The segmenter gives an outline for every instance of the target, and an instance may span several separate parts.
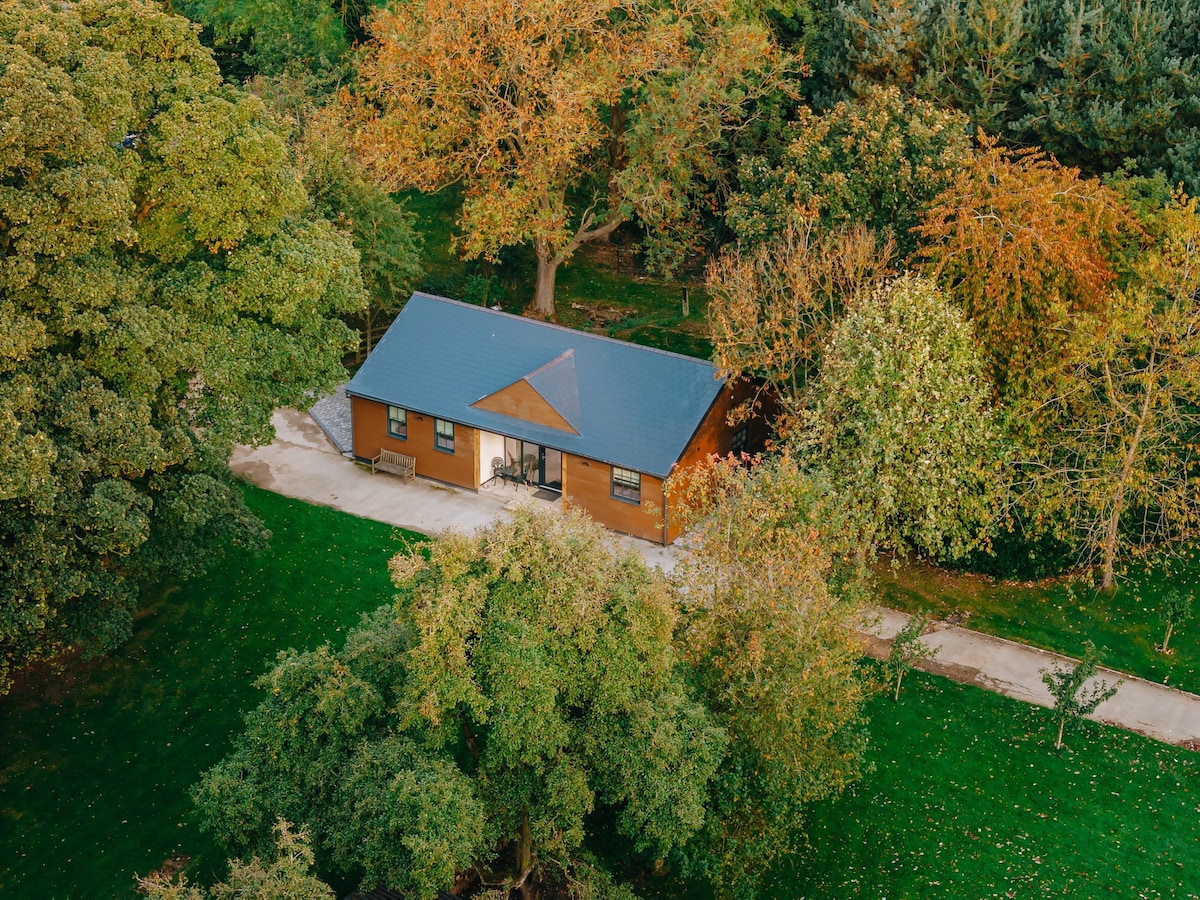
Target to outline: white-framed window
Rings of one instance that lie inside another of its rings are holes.
[[[435,419],[435,449],[452,454],[455,452],[455,427],[453,422],[441,419]]]
[[[641,476],[638,472],[614,466],[611,469],[611,497],[630,503],[640,504]]]
[[[387,432],[390,437],[397,438],[403,440],[407,440],[407,410],[399,407],[389,405],[387,408]]]

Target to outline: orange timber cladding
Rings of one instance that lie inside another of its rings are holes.
[[[388,435],[387,405],[352,395],[353,444],[357,458],[368,459],[385,448],[416,458],[416,475],[477,491],[481,482],[480,431],[458,422],[454,426],[454,453],[435,447],[435,416],[409,410],[407,417],[407,440]],[[594,520],[612,530],[667,545],[679,537],[678,528],[663,525],[664,500],[662,479],[641,473],[641,504],[612,497],[612,467],[607,463],[564,452],[562,456],[562,488],[564,507],[584,509]],[[743,426],[728,424],[730,408],[747,398],[754,388],[742,382],[732,391],[727,387],[719,393],[676,464],[676,469],[697,464],[712,454],[726,454],[732,450],[733,435]],[[754,416],[748,426],[747,445],[760,449],[766,441],[769,426],[765,420]]]

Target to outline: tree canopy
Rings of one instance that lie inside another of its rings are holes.
[[[231,80],[241,81],[254,74],[274,76],[284,73],[303,74],[315,90],[330,91],[349,73],[352,43],[362,37],[362,21],[377,4],[374,0],[174,0],[173,9],[209,27],[212,43],[222,62],[223,70]]]
[[[986,139],[977,153],[966,159],[946,189],[931,204],[917,228],[925,270],[945,288],[950,299],[968,316],[987,355],[989,373],[1003,396],[1010,399],[1035,395],[1037,386],[1080,357],[1093,339],[1105,331],[1110,309],[1108,299],[1115,288],[1124,250],[1135,240],[1138,228],[1118,193],[1035,150],[1010,153]]]
[[[991,406],[992,387],[986,379],[971,327],[928,279],[905,274],[860,297],[832,333],[819,374],[793,437],[798,457],[808,458],[827,475],[834,490],[842,496],[864,547],[898,551],[913,549],[930,558],[957,558],[979,545],[993,516],[1002,475],[998,425]]]
[[[577,517],[546,517],[525,511],[473,538],[451,534],[428,549],[394,557],[391,570],[399,591],[395,607],[383,607],[349,637],[344,649],[282,654],[276,668],[259,682],[266,694],[231,756],[206,775],[197,793],[206,818],[224,843],[264,851],[277,815],[308,825],[316,846],[348,871],[364,871],[367,881],[427,895],[451,885],[457,872],[473,871],[482,885],[531,897],[605,879],[583,851],[589,813],[601,806],[612,811],[617,830],[651,858],[665,857],[704,822],[706,790],[727,744],[724,733],[685,684],[672,641],[677,614],[665,581],[635,557],[614,555],[599,528]]]
[[[863,584],[854,541],[842,506],[825,481],[802,472],[787,452],[749,468],[731,456],[674,475],[667,484],[673,515],[697,525],[695,550],[674,571],[682,606],[680,645],[704,700],[729,737],[729,747],[712,786],[701,832],[681,853],[686,869],[707,876],[718,897],[753,897],[772,863],[798,852],[810,803],[838,794],[862,772],[866,739],[863,711],[868,691],[859,667],[863,649],[855,627],[860,618]]]
[[[693,222],[695,196],[723,174],[717,163],[729,127],[738,121],[752,97],[777,83],[783,64],[762,26],[739,18],[726,0],[706,0],[679,6],[638,0],[591,0],[513,5],[492,0],[426,0],[394,5],[374,15],[360,63],[358,89],[344,93],[353,144],[377,175],[391,187],[412,186],[428,191],[459,182],[465,187],[457,246],[465,256],[493,258],[505,246],[532,244],[539,265],[533,312],[552,315],[555,271],[585,242],[604,238],[634,216],[655,231]]]
[[[1055,536],[1077,549],[1080,563],[1100,565],[1100,587],[1112,587],[1116,568],[1127,557],[1161,550],[1190,533],[1200,519],[1200,496],[1194,479],[1200,435],[1200,332],[1200,216],[1195,199],[1179,197],[1162,212],[1161,237],[1136,260],[1132,282],[1113,298],[1113,328],[1102,339],[1089,341],[1088,352],[1056,382],[1056,391],[1041,398],[1030,416],[1039,440],[1024,448],[1017,483],[1032,516],[1057,532]]]
[[[708,270],[710,298],[707,313],[714,344],[714,363],[729,375],[751,374],[769,384],[785,413],[777,428],[785,433],[801,406],[807,385],[819,370],[820,358],[832,331],[855,299],[888,276],[895,252],[894,244],[861,226],[825,231],[812,218],[798,226],[789,224],[775,237],[757,244],[727,248]]]
[[[912,253],[917,243],[912,233],[922,211],[944,187],[973,150],[965,116],[924,101],[904,97],[897,88],[869,90],[864,96],[839,103],[822,114],[805,107],[798,111],[783,158],[777,165],[760,158],[742,161],[739,192],[731,198],[726,219],[742,242],[756,243],[779,234],[785,227],[813,217],[827,227],[867,226],[881,234],[890,234],[903,258]]]
[[[1200,105],[1196,101],[1200,76],[1200,41],[1194,0],[1092,0],[1086,3],[1062,3],[1057,0],[848,0],[829,4],[816,44],[821,48],[814,94],[822,105],[865,94],[878,85],[895,87],[908,95],[959,109],[977,126],[1016,147],[1040,146],[1062,163],[1096,177],[1129,166],[1141,176],[1164,175],[1172,186],[1182,185],[1191,195],[1200,192]]]
[[[0,488],[0,688],[13,668],[75,648],[105,649],[127,633],[138,583],[156,572],[194,573],[219,541],[257,542],[263,537],[224,468],[231,443],[261,441],[270,434],[269,416],[277,405],[302,403],[308,391],[332,385],[342,374],[340,358],[351,335],[335,315],[359,308],[365,299],[350,238],[313,213],[271,117],[257,99],[227,87],[189,22],[139,0],[95,0],[55,5],[23,0],[0,6],[0,115],[7,136],[0,149]]]
[[[526,509],[472,537],[455,534],[392,558],[397,600],[366,617],[340,650],[288,651],[259,683],[264,695],[227,758],[206,773],[194,793],[208,826],[231,851],[266,856],[277,817],[309,829],[318,857],[365,880],[421,895],[473,883],[497,896],[629,897],[589,852],[594,827],[611,829],[631,856],[709,876],[723,895],[751,896],[768,862],[794,846],[806,803],[835,793],[855,778],[861,764],[864,687],[857,668],[861,653],[850,624],[858,608],[854,594],[831,586],[833,566],[820,531],[820,490],[799,476],[740,488],[732,480],[711,521],[767,510],[780,491],[792,501],[743,538],[762,552],[748,557],[714,530],[694,564],[673,583],[631,551],[613,552],[610,536],[578,514],[553,515]]]

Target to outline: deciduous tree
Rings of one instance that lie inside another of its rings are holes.
[[[484,886],[529,898],[544,895],[594,896],[605,878],[583,851],[590,811],[602,804],[614,813],[616,828],[652,859],[665,856],[704,824],[707,789],[726,746],[725,732],[688,689],[672,641],[677,614],[667,583],[633,555],[615,555],[600,529],[577,516],[555,517],[524,511],[474,537],[449,534],[422,554],[419,548],[393,558],[392,571],[399,593],[395,607],[383,607],[350,636],[344,649],[282,654],[276,669],[259,681],[266,694],[231,756],[206,774],[196,793],[207,821],[222,841],[243,851],[264,846],[274,816],[285,816],[310,827],[316,846],[346,868],[365,871],[367,880],[426,896],[451,884],[456,872],[472,870]]]
[[[888,274],[895,246],[861,225],[825,232],[811,218],[805,224],[787,225],[778,237],[753,246],[726,249],[707,271],[710,296],[707,313],[714,344],[714,363],[729,376],[752,375],[769,383],[786,414],[779,427],[784,431],[799,408],[806,385],[819,369],[820,355],[833,328],[856,296],[870,289]]]
[[[756,157],[741,164],[739,192],[731,197],[726,219],[742,242],[752,244],[773,238],[788,226],[801,227],[813,217],[829,229],[865,225],[894,240],[900,255],[906,258],[917,246],[912,232],[921,214],[973,152],[966,116],[934,104],[902,95],[897,88],[871,88],[859,97],[841,102],[821,114],[801,107],[784,157],[777,165]]]
[[[1102,679],[1093,684],[1089,684],[1099,668],[1099,658],[1094,645],[1089,642],[1086,646],[1083,658],[1073,666],[1065,666],[1055,663],[1050,667],[1040,670],[1042,679],[1054,700],[1051,719],[1057,726],[1055,749],[1061,750],[1065,730],[1077,728],[1085,717],[1095,711],[1101,703],[1115,695],[1122,683],[1111,684]]]
[[[356,255],[348,238],[311,211],[282,141],[261,102],[222,84],[216,66],[187,21],[139,0],[93,0],[55,5],[19,0],[0,5],[0,122],[7,137],[0,146],[0,542],[0,691],[14,668],[76,648],[105,649],[127,635],[140,579],[158,573],[187,574],[201,568],[208,553],[231,540],[256,544],[263,536],[224,467],[232,443],[261,441],[270,434],[269,413],[343,377],[339,360],[351,335],[336,317],[364,302]]]
[[[283,75],[272,79],[258,78],[250,87],[292,122],[296,162],[315,209],[350,235],[359,254],[359,268],[370,303],[347,318],[347,323],[361,332],[364,352],[370,353],[375,337],[385,329],[400,310],[421,275],[421,241],[414,216],[405,203],[391,196],[370,178],[346,145],[345,138],[330,110],[306,94],[303,81]]]
[[[728,0],[707,0],[681,5],[635,0],[594,0],[514,4],[497,0],[427,0],[394,5],[374,15],[360,65],[358,91],[344,94],[353,143],[375,173],[391,187],[412,186],[428,191],[459,182],[464,188],[458,245],[464,256],[493,258],[505,246],[533,244],[538,266],[533,312],[552,316],[556,270],[585,242],[603,239],[634,215],[653,231],[689,220],[696,191],[719,175],[718,150],[752,98],[777,85],[783,64],[762,26],[735,16]]]
[[[227,879],[206,890],[188,883],[185,875],[175,880],[159,875],[139,879],[139,891],[154,900],[226,900],[334,900],[336,893],[312,873],[315,858],[305,829],[296,830],[286,821],[280,820],[274,825],[276,836],[276,857],[269,864],[256,856],[246,862],[236,859],[230,861],[230,873]]]
[[[304,73],[312,78],[312,89],[327,92],[348,74],[350,50],[353,42],[362,37],[362,20],[378,4],[371,0],[174,0],[174,9],[211,28],[213,41],[217,49],[239,65],[224,67],[231,79],[236,68],[239,81],[251,74],[274,76],[285,72]]]
[[[731,456],[676,475],[668,483],[670,508],[682,524],[697,522],[695,550],[675,569],[683,600],[680,642],[710,709],[729,733],[730,747],[712,787],[703,828],[695,844],[683,851],[689,866],[709,876],[719,897],[750,897],[773,861],[798,851],[808,803],[835,795],[856,779],[863,765],[866,687],[859,666],[863,649],[855,628],[863,598],[853,536],[840,527],[841,512],[823,483],[802,473],[787,453],[749,469]]]
[[[898,702],[903,677],[919,661],[933,657],[940,651],[940,647],[931,647],[922,641],[922,635],[931,620],[926,614],[912,615],[893,639],[888,656],[883,667],[894,684],[893,700]]]
[[[1158,649],[1165,654],[1170,652],[1169,643],[1175,629],[1185,621],[1191,615],[1192,595],[1176,589],[1170,589],[1163,599],[1162,616],[1164,627],[1164,639]]]
[[[1128,555],[1166,549],[1200,523],[1200,493],[1193,482],[1200,422],[1200,215],[1196,200],[1179,198],[1161,212],[1157,226],[1163,237],[1134,263],[1134,280],[1113,298],[1113,329],[1102,339],[1094,339],[1079,362],[1055,382],[1056,390],[1025,413],[1037,440],[1031,444],[1017,476],[1027,504],[1044,522],[1060,529],[1060,537],[1080,549],[1082,564],[1100,564],[1100,587],[1111,588],[1118,563]]]
[[[917,229],[926,271],[938,280],[949,297],[969,318],[989,361],[989,373],[1006,399],[1035,395],[1037,384],[1079,359],[1108,328],[1109,300],[1117,278],[1115,262],[1137,228],[1115,192],[1034,150],[1009,153],[990,140],[983,140],[977,153],[964,159],[950,186],[936,199]]]
[[[911,549],[933,558],[957,558],[980,544],[993,517],[994,499],[1002,481],[1001,454],[991,394],[971,328],[928,279],[906,274],[861,297],[833,332],[823,357],[820,376],[813,386],[792,441],[798,458],[807,459],[826,473],[834,489],[845,498],[866,547],[899,551]]]

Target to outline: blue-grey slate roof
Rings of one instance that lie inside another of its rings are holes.
[[[668,476],[724,385],[710,362],[640,346],[418,292],[408,302],[348,386],[347,393],[660,477]],[[579,432],[577,436],[471,405],[524,378]]]

